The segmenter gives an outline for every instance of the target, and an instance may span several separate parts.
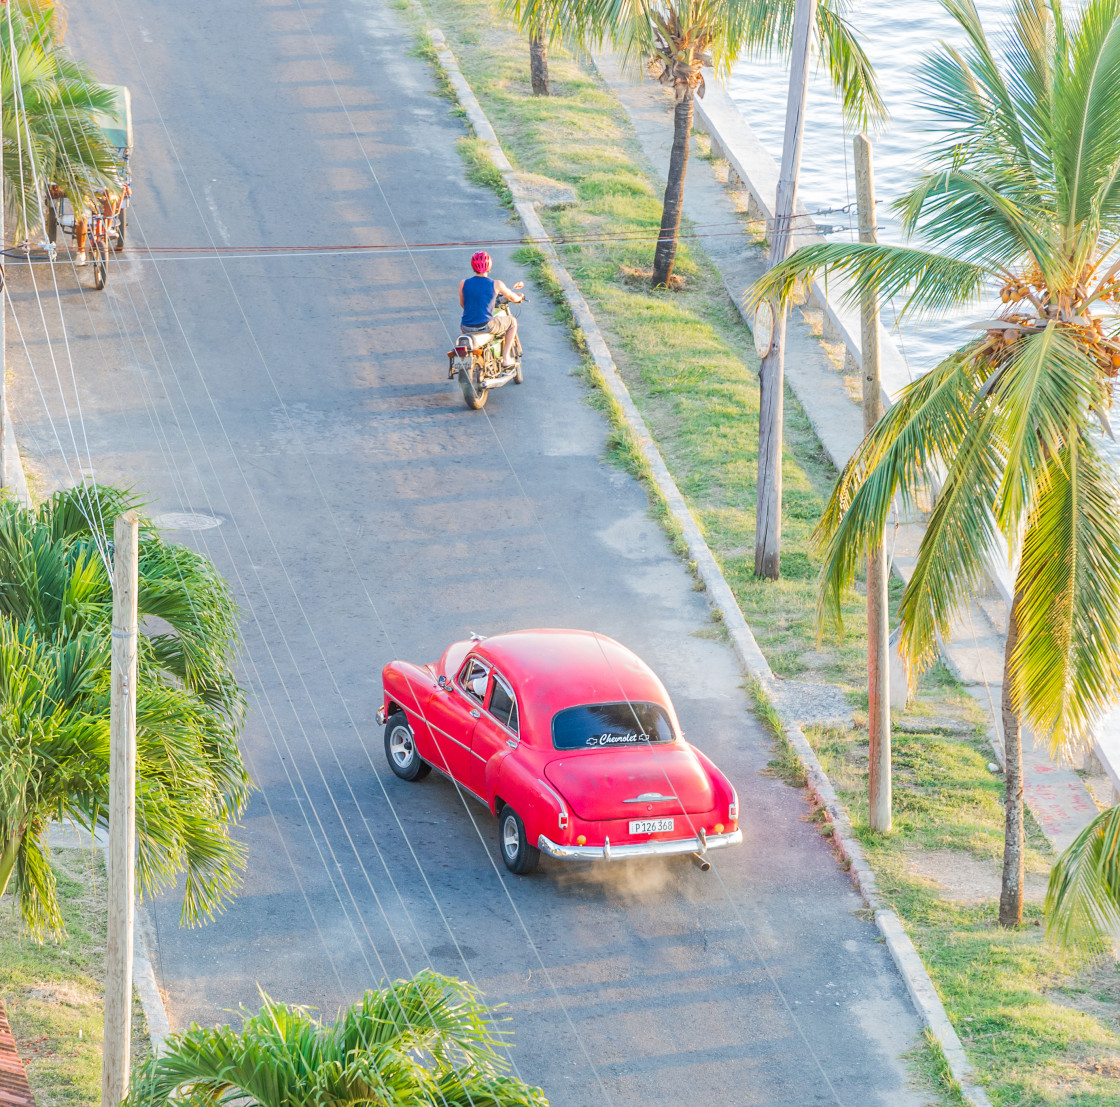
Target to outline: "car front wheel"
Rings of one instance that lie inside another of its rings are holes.
[[[540,859],[540,851],[528,841],[523,821],[513,808],[507,805],[503,807],[499,819],[499,842],[502,858],[508,870],[517,875],[525,875],[536,869]]]
[[[413,732],[404,713],[396,713],[389,717],[385,725],[384,740],[386,756],[392,771],[400,778],[407,781],[416,781],[430,774],[431,766],[420,757],[417,751]]]

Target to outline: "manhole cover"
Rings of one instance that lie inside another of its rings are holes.
[[[199,531],[211,529],[220,526],[222,522],[220,518],[207,514],[183,512],[171,512],[156,515],[153,519],[153,523],[161,530],[184,530]]]

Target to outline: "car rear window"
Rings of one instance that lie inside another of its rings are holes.
[[[553,748],[564,750],[599,748],[611,748],[669,742],[675,738],[666,712],[659,705],[646,702],[622,702],[578,706],[559,711],[552,720]]]

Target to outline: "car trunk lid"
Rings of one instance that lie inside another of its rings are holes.
[[[601,820],[706,812],[713,808],[714,794],[706,772],[685,743],[678,741],[667,745],[627,749],[576,751],[557,758],[546,765],[545,774],[582,820]]]

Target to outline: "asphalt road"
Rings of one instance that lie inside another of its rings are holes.
[[[400,243],[507,240],[514,231],[492,195],[465,182],[455,144],[463,131],[385,0],[174,5],[147,0],[108,0],[70,10],[70,42],[103,79],[132,87],[136,130],[133,236],[104,293],[92,292],[90,270],[9,267],[18,328],[9,322],[16,426],[41,490],[86,475],[139,487],[156,513],[209,517],[219,525],[173,532],[209,553],[233,582],[245,611],[245,677],[253,705],[243,744],[258,788],[242,829],[252,857],[243,892],[229,911],[205,929],[179,930],[174,894],[155,903],[156,966],[174,1025],[216,1021],[265,992],[333,1012],[369,987],[428,965],[473,981],[512,1017],[517,1072],[546,1089],[555,1105],[919,1104],[899,1056],[916,1042],[919,1027],[885,949],[795,791],[762,773],[770,752],[728,647],[711,637],[706,603],[650,518],[643,489],[602,460],[607,426],[589,402],[564,335],[539,301],[525,308],[526,384],[496,392],[484,414],[468,412],[444,371],[469,249],[404,251]],[[510,878],[500,866],[490,816],[438,777],[410,786],[389,774],[375,721],[381,665],[395,657],[429,661],[458,636],[538,625],[589,627],[616,637],[646,658],[669,686],[687,734],[731,776],[740,793],[746,842],[702,874],[686,861],[580,869],[546,861],[532,878]],[[175,248],[372,244],[394,247],[382,253],[255,256],[178,253]],[[524,277],[503,247],[490,249],[506,282]]]

